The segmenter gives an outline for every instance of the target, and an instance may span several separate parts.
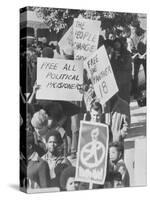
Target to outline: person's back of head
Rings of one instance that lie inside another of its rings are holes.
[[[53,58],[54,57],[54,53],[52,48],[48,47],[44,47],[46,48],[43,48],[42,53],[42,57],[47,58]]]
[[[46,112],[42,109],[41,110],[35,113],[34,114],[32,118],[31,123],[33,127],[39,129],[43,128],[43,126],[47,126],[48,124],[48,116]]]

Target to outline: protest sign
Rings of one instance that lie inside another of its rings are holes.
[[[100,101],[101,104],[103,104],[109,100],[112,96],[118,92],[118,87],[114,76],[110,62],[106,51],[104,45],[97,50],[97,51],[92,54],[92,56],[88,57],[88,59],[84,61],[84,67],[88,72],[90,75],[92,83],[94,87],[95,92],[97,97]]]
[[[36,98],[39,99],[55,100],[74,101],[81,101],[82,99],[82,95],[79,91],[81,88],[82,83],[83,85],[83,67],[81,61],[77,61],[58,59],[42,58],[38,58],[37,61],[37,84],[40,85],[40,89],[37,91]]]
[[[68,30],[63,36],[59,42],[58,44],[59,44],[60,49],[64,50],[65,49],[69,49],[67,48],[72,49],[73,49],[73,26],[71,26]]]
[[[104,124],[98,123],[94,123],[83,121],[81,121],[80,131],[78,147],[77,159],[76,170],[76,174],[75,179],[78,181],[91,183],[100,184],[104,184],[104,183],[106,176],[107,161],[108,151],[108,145],[109,137],[108,126]]]
[[[84,60],[95,51],[96,51],[98,44],[100,28],[100,21],[86,19],[80,18],[76,18],[75,20],[74,18],[73,29],[73,33],[74,51],[74,59],[77,60]]]

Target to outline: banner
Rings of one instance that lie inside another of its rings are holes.
[[[81,101],[82,99],[82,95],[79,91],[81,88],[82,83],[83,85],[83,67],[81,62],[79,61],[66,60],[58,59],[42,58],[38,58],[37,61],[37,84],[40,85],[40,89],[38,90],[36,95],[36,99],[59,100],[70,101]]]
[[[87,122],[85,121],[81,121],[80,131],[79,136],[78,150],[77,155],[76,174],[75,178],[77,182],[78,181],[85,182],[99,184],[104,184],[105,179],[106,177],[107,161],[108,151],[109,133],[108,126],[104,124]]]
[[[118,87],[114,76],[110,62],[106,51],[104,45],[97,50],[97,51],[92,54],[92,56],[88,57],[88,59],[84,61],[84,67],[88,72],[91,78],[92,83],[94,87],[95,92],[97,97],[100,101],[101,104],[103,104],[109,100],[112,96],[118,92]]]
[[[96,51],[98,44],[100,29],[100,21],[86,19],[80,18],[76,18],[74,19],[73,28],[73,33],[74,51],[74,59],[77,60],[84,60],[95,51]]]

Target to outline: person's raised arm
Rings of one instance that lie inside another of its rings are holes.
[[[38,83],[36,81],[33,87],[33,91],[27,103],[30,104],[34,101],[33,100],[35,97],[37,91],[40,87],[41,86],[36,84]]]

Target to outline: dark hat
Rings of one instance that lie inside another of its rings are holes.
[[[70,177],[75,177],[75,167],[71,166],[70,166],[66,168],[62,171],[60,178],[60,184],[61,188],[65,190],[66,189],[66,185],[67,181]]]

